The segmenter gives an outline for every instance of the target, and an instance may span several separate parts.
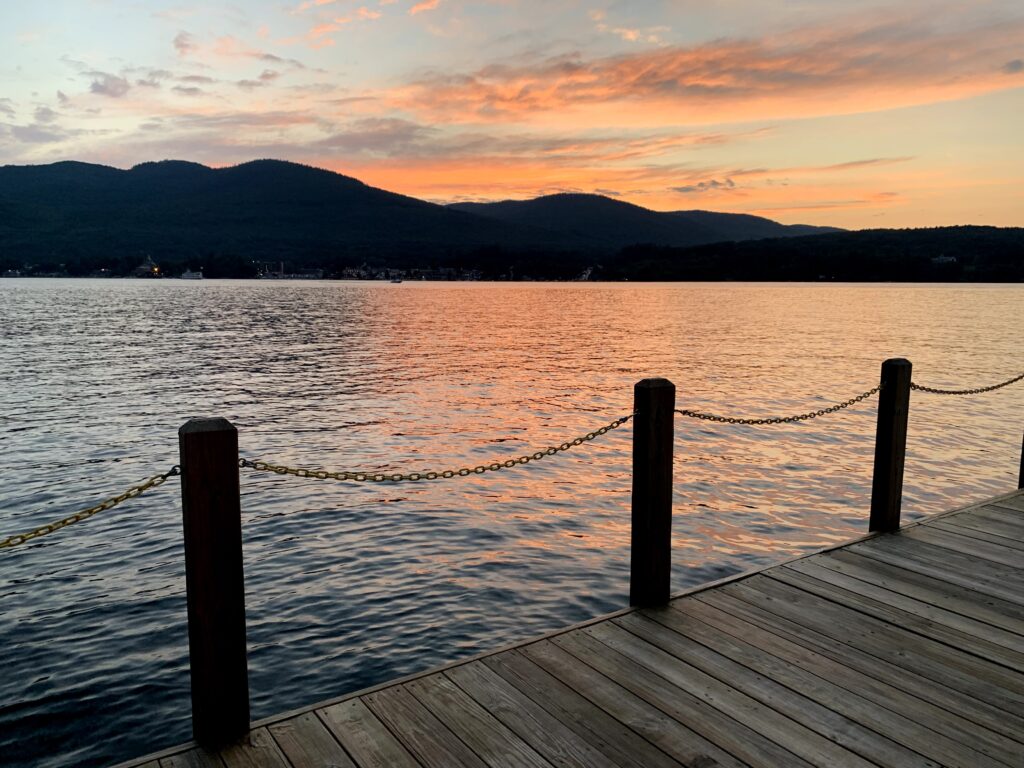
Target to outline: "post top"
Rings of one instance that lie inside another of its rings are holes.
[[[883,363],[883,365],[890,366],[909,367],[913,364],[908,359],[900,357],[901,358],[892,358],[886,359]]]
[[[634,388],[652,389],[671,388],[675,389],[675,385],[669,380],[665,378],[656,378],[646,378],[636,383]]]
[[[224,417],[215,417],[213,418],[191,418],[179,428],[179,435],[216,432],[237,432],[236,427]]]

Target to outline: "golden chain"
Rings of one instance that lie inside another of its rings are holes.
[[[160,486],[169,478],[180,474],[180,468],[176,466],[166,473],[154,476],[116,496],[107,499],[99,504],[80,511],[70,516],[25,533],[10,536],[0,541],[0,549],[11,548],[89,518],[98,513],[112,508],[127,500],[138,496],[150,489]]]
[[[881,385],[841,403],[816,411],[793,416],[773,418],[741,418],[725,417],[688,410],[677,409],[675,413],[692,418],[730,424],[763,425],[789,423],[812,419],[847,408],[874,395],[881,390]]]
[[[400,473],[380,473],[314,470],[277,465],[262,461],[245,459],[239,459],[239,467],[311,479],[365,482],[396,482],[446,479],[486,473],[529,463],[558,453],[592,440],[624,424],[636,414],[629,414],[583,436],[540,451],[513,459],[454,470],[415,472],[406,474]]]
[[[911,382],[911,388],[920,391],[928,393],[944,395],[969,395],[983,393],[995,390],[1009,385],[1024,379],[1024,373],[1019,375],[1006,381],[990,386],[972,389],[958,390],[947,390],[919,385],[915,383]]]

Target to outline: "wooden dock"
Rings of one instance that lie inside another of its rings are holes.
[[[145,768],[348,768],[436,766],[633,767],[961,766],[1024,766],[1024,490],[906,526],[897,533],[877,533],[835,548],[691,590],[660,608],[627,610],[512,647],[257,723],[245,739],[216,753],[189,744],[123,765]]]

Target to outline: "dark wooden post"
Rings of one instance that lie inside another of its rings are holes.
[[[910,361],[900,358],[885,360],[881,369],[881,390],[879,395],[869,531],[895,531],[899,529],[908,419],[912,365]]]
[[[225,418],[191,419],[179,429],[179,437],[188,617],[193,733],[196,742],[207,748],[221,748],[249,731],[249,704],[246,647],[237,429]]]
[[[1022,443],[1020,464],[1020,468],[1018,485],[1018,489],[1024,489],[1024,439],[1022,439]]]
[[[634,386],[633,451],[631,561],[630,605],[651,606],[667,603],[670,594],[672,489],[675,385],[666,379],[653,378],[640,381]]]

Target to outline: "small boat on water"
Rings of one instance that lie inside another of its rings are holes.
[[[185,270],[181,275],[181,279],[188,280],[200,280],[204,279],[203,274],[201,270],[197,271]]]
[[[393,278],[389,280],[392,283],[401,283],[404,281],[400,278]]]

